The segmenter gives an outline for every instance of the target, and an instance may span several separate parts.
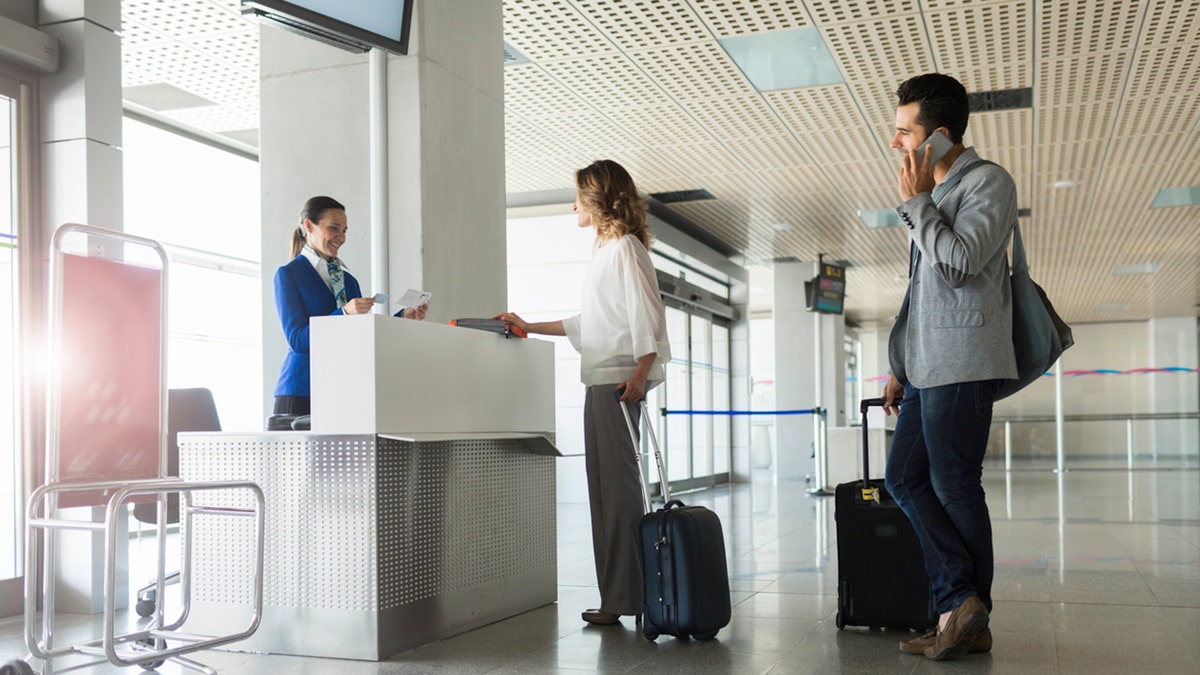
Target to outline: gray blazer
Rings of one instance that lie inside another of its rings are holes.
[[[904,310],[893,327],[888,345],[893,372],[919,389],[964,382],[1017,378],[1017,371],[1012,338],[1012,307],[1007,248],[1018,211],[1016,185],[1010,174],[997,164],[985,163],[974,167],[943,195],[935,206],[931,193],[919,193],[896,208],[916,250]],[[973,148],[967,148],[955,161],[942,182],[948,185],[958,178],[954,175],[980,159]]]

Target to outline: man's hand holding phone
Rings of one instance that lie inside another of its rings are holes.
[[[898,182],[899,189],[902,199],[907,200],[918,194],[931,191],[936,184],[933,167],[953,148],[953,142],[939,130],[934,130],[921,145],[904,155]]]

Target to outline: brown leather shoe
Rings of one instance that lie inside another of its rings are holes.
[[[612,625],[618,623],[620,615],[604,611],[600,609],[587,609],[582,614],[582,619],[587,622],[596,625]]]
[[[936,642],[936,626],[929,629],[922,635],[899,643],[900,651],[904,653],[923,656],[927,648]],[[985,653],[990,651],[992,647],[992,637],[990,628],[986,628],[972,639],[967,653]]]
[[[970,596],[951,612],[945,630],[938,632],[932,645],[926,648],[925,656],[936,661],[959,657],[969,651],[973,638],[988,628],[989,616],[986,608],[977,596]]]

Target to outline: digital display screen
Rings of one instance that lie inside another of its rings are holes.
[[[810,285],[809,306],[810,311],[837,314],[843,314],[845,290],[845,268],[838,266],[826,264],[821,264],[818,276],[813,279]]]

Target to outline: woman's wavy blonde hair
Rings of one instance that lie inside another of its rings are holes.
[[[589,212],[599,240],[617,239],[627,234],[633,235],[649,250],[652,239],[652,234],[646,222],[646,201],[641,198],[629,173],[619,164],[611,160],[597,160],[588,166],[578,170],[575,175],[577,195],[581,207]]]

